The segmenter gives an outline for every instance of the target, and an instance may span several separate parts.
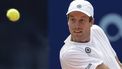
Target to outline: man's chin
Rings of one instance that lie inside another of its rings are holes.
[[[81,34],[75,34],[74,37],[76,38],[80,38],[84,36]]]

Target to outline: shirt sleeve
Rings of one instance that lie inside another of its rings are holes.
[[[73,51],[74,50],[70,51],[64,54],[61,60],[61,63],[62,69],[96,69],[97,66],[103,63],[103,61],[99,59],[94,58],[89,56],[85,53],[83,53],[80,51],[75,51],[77,50]]]
[[[112,47],[108,38],[105,33],[103,29],[97,25],[92,25],[95,26],[91,28],[95,30],[99,33],[99,34],[104,40],[107,44],[107,47],[108,45],[111,51],[114,56],[117,56],[116,53]]]

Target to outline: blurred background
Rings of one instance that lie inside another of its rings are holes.
[[[122,8],[120,7],[122,2],[122,0],[87,0],[89,1],[93,4],[95,11],[95,24],[96,24],[102,27],[103,28],[111,43],[113,48],[114,48],[118,56],[120,61],[122,62]],[[48,11],[49,31],[49,44],[50,52],[49,50],[50,58],[49,57],[50,66],[49,64],[50,69],[61,69],[60,63],[59,60],[59,54],[60,50],[64,43],[64,41],[67,37],[69,34],[67,23],[67,20],[66,13],[69,5],[72,0],[48,0],[48,9],[49,7]]]
[[[0,0],[0,69],[48,69],[48,45],[47,26],[47,0]],[[19,10],[21,16],[18,22],[12,22],[7,19],[6,14],[7,10],[11,8],[15,8]]]

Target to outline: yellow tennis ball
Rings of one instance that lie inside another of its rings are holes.
[[[9,20],[14,22],[19,20],[20,16],[20,14],[18,10],[13,8],[12,8],[8,10],[6,15]]]

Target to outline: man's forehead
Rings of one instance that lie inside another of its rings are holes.
[[[70,13],[69,12],[68,17],[78,17],[76,16],[83,17],[90,17],[88,16],[87,15],[83,13],[78,11],[75,11]]]

